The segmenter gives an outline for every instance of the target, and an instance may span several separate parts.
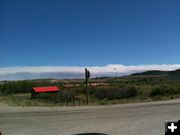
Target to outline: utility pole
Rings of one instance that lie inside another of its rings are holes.
[[[114,68],[116,75],[116,81],[117,79],[117,68]]]
[[[97,78],[98,79],[96,74],[96,87],[98,84]]]
[[[85,69],[85,78],[86,92],[86,102],[88,105],[89,101],[89,95],[88,84],[88,80],[90,76],[90,74],[89,69],[88,71],[86,67]]]

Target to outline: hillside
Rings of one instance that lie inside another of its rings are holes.
[[[170,71],[162,71],[158,70],[144,71],[146,72],[132,74],[126,77],[127,78],[137,78],[135,79],[140,78],[147,78],[156,79],[160,79],[168,81],[180,81],[180,69],[176,69],[178,70]]]
[[[145,76],[149,75],[153,76],[151,75],[168,75],[169,72],[172,72],[170,71],[166,71],[154,70],[150,70],[152,71],[147,71],[139,73],[135,73],[130,76],[144,76],[145,74]]]
[[[174,75],[180,76],[180,69],[176,69],[178,70],[170,71],[165,71],[155,70],[147,71],[139,73],[132,74],[131,76],[144,76],[145,75],[146,76],[151,75],[149,76],[158,75],[163,76],[167,76],[171,75],[169,76]]]

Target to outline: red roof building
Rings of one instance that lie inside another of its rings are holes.
[[[33,87],[32,89],[33,91],[38,93],[47,92],[58,92],[59,90],[60,89],[56,86],[50,86],[46,87]]]
[[[49,86],[47,87],[33,87],[31,91],[31,99],[34,99],[38,93],[44,93],[57,92],[59,91],[59,88],[56,86]]]

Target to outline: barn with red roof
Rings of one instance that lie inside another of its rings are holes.
[[[41,93],[46,93],[59,92],[60,89],[56,86],[48,86],[44,87],[33,87],[31,91],[31,97],[32,99],[35,98],[36,94]]]

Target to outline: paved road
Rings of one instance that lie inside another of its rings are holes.
[[[0,107],[0,129],[4,135],[72,135],[77,133],[90,132],[101,132],[105,133],[109,135],[164,135],[164,124],[165,120],[176,120],[180,119],[180,100],[171,100],[173,101],[168,101],[152,103],[129,104],[125,105],[99,106],[95,106],[67,107]]]

